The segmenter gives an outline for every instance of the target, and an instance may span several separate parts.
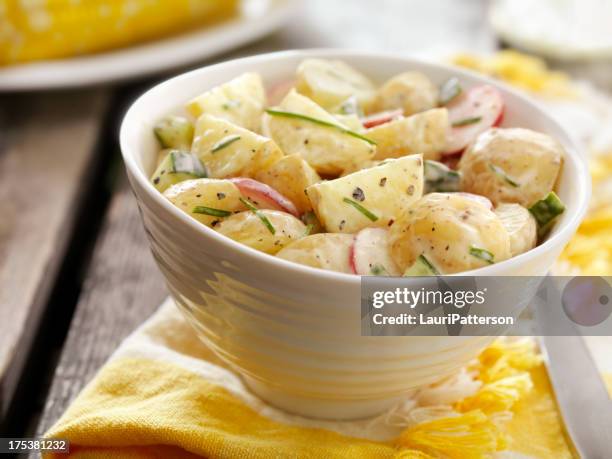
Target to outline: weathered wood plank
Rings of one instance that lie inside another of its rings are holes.
[[[127,179],[123,179],[120,191],[114,196],[92,259],[91,265],[55,375],[39,430],[41,435],[61,415],[70,402],[93,376],[124,337],[153,312],[167,294],[164,282],[151,256],[134,199],[127,186]]]
[[[94,90],[77,92],[1,97],[0,103],[0,419],[4,416],[35,334],[38,329],[40,317],[64,254],[74,222],[75,212],[95,159],[95,147],[106,110],[108,98],[106,91]]]
[[[38,428],[39,436],[58,419],[70,402],[91,378],[125,336],[146,318],[162,300],[165,293],[161,276],[150,255],[133,198],[124,189],[114,199],[86,281],[47,401],[46,407]],[[300,19],[283,31],[249,47],[241,49],[228,57],[234,57],[283,49],[322,46],[402,51],[408,53],[422,52],[426,48],[450,43],[455,47],[479,50],[494,49],[496,42],[485,21],[486,0],[466,0],[460,4],[454,0],[441,0],[428,5],[420,0],[389,0],[384,3],[365,0],[340,0],[332,2],[325,0],[305,2],[305,10]],[[435,23],[434,34],[430,25]]]

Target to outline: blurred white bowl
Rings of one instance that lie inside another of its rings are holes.
[[[342,59],[379,81],[406,70],[420,70],[438,84],[455,75],[466,85],[488,83],[497,86],[503,93],[507,106],[505,125],[527,127],[550,134],[561,141],[568,153],[558,192],[568,208],[546,242],[531,251],[515,258],[472,272],[481,275],[545,275],[576,229],[586,209],[590,186],[587,170],[572,141],[558,124],[530,101],[503,85],[462,70],[390,54],[339,50],[309,50],[276,53],[235,60],[196,70],[171,79],[151,89],[134,103],[126,115],[121,130],[121,146],[129,178],[138,202],[153,254],[165,277],[172,296],[206,343],[226,362],[241,374],[254,392],[274,405],[305,416],[342,419],[367,417],[384,411],[415,386],[431,383],[453,372],[475,357],[493,338],[485,337],[361,337],[360,332],[360,277],[320,270],[296,264],[261,253],[233,241],[202,225],[172,205],[151,184],[148,179],[154,168],[158,146],[151,130],[155,121],[172,112],[180,112],[185,101],[246,71],[258,71],[269,85],[291,77],[300,61],[308,57]],[[518,304],[523,292],[516,292]]]

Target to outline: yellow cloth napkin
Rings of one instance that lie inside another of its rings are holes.
[[[194,457],[239,458],[383,458],[387,457],[430,458],[436,453],[458,458],[478,458],[497,450],[500,457],[571,458],[572,454],[563,435],[561,422],[543,365],[529,343],[490,346],[468,372],[479,382],[472,394],[447,406],[426,406],[426,397],[421,397],[420,408],[409,398],[404,405],[403,424],[397,422],[398,410],[371,420],[336,422],[311,420],[284,413],[269,406],[248,392],[238,377],[230,371],[203,345],[169,299],[159,311],[124,342],[46,436],[71,441],[70,456],[78,458],[190,458]],[[429,419],[415,422],[413,413],[430,413]],[[430,387],[429,397],[443,386]],[[511,411],[512,419],[505,419]]]

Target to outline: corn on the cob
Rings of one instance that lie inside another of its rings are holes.
[[[44,59],[50,59],[99,52],[189,30],[201,25],[220,20],[235,13],[239,0],[0,0],[0,65]]]

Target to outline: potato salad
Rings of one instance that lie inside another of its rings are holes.
[[[174,205],[198,222],[233,240],[276,257],[317,268],[358,275],[403,276],[454,274],[498,263],[532,249],[543,239],[565,207],[554,191],[563,165],[564,149],[558,141],[545,134],[522,128],[500,127],[504,116],[504,98],[493,85],[463,87],[457,78],[436,85],[425,74],[409,70],[379,83],[342,61],[306,59],[297,67],[294,80],[266,87],[257,73],[245,73],[186,102],[184,112],[161,119],[153,129],[160,146],[158,165],[151,178],[153,185]]]

